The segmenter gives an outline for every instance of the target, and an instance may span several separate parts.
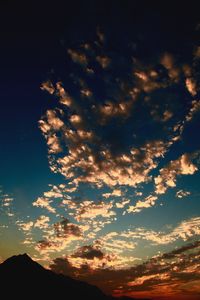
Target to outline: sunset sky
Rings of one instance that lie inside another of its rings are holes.
[[[55,1],[54,5],[30,5],[21,7],[6,0],[0,10],[1,27],[0,88],[1,107],[0,118],[0,261],[12,255],[26,252],[36,261],[54,270],[99,286],[104,292],[118,296],[125,295],[140,298],[148,297],[152,299],[199,299],[200,291],[200,138],[200,21],[198,8],[190,1],[189,5],[166,3],[161,5],[156,2],[142,1],[72,1],[71,5]]]

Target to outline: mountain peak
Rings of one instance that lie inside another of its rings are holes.
[[[27,253],[22,254],[16,255],[15,255],[11,257],[4,261],[4,263],[8,263],[13,262],[11,263],[22,262],[34,262],[31,258]]]
[[[41,265],[34,261],[33,262],[32,258],[26,253],[23,254],[15,255],[11,257],[6,260],[1,264],[1,268],[6,268],[8,271],[8,269],[17,271],[18,270],[26,270],[26,271],[30,270],[34,270],[43,269],[43,268]]]
[[[28,261],[32,261],[33,262],[32,258],[26,253],[22,253],[24,254],[20,254],[16,256],[18,258],[22,260]]]
[[[55,299],[60,297],[68,291],[68,300],[78,300],[82,298],[82,297],[89,300],[95,299],[98,300],[111,300],[96,287],[80,281],[54,273],[51,271],[44,268],[39,264],[31,259],[25,252],[24,254],[16,255],[9,258],[0,265],[0,274],[2,290],[6,292],[8,296],[8,299],[14,298],[27,299],[27,295],[24,290],[29,290],[34,299],[38,298],[38,291],[39,291],[41,298]],[[9,283],[12,289],[7,290],[7,283]],[[33,288],[37,286],[37,289]],[[71,294],[73,295],[71,298]]]
[[[26,258],[30,258],[28,254],[26,253],[22,253],[24,254],[19,254],[19,256]]]

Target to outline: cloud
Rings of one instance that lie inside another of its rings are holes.
[[[110,102],[110,101],[105,102],[105,104],[101,105],[99,105],[98,109],[98,113],[100,118],[99,122],[102,124],[105,124],[110,120],[115,117],[123,117],[128,118],[130,115],[131,109],[133,106],[134,101],[132,100],[128,100],[130,101],[122,102],[118,103],[118,104]]]
[[[192,250],[196,248],[199,248],[200,246],[200,241],[196,241],[192,243],[189,243],[183,246],[171,251],[172,252],[166,253],[165,252],[162,256],[163,259],[172,259],[176,257],[178,257],[183,253],[187,251]]]
[[[156,191],[155,189],[156,194],[161,194],[165,193],[168,188],[171,187],[175,187],[176,185],[176,177],[179,175],[191,175],[195,173],[198,169],[197,166],[194,165],[191,160],[193,158],[194,154],[190,154],[186,153],[180,157],[176,160],[172,161],[165,167],[161,169],[160,170],[160,174],[156,177],[154,178]]]
[[[163,157],[173,144],[179,140],[186,121],[190,118],[196,104],[192,104],[191,111],[186,113],[184,107],[190,107],[191,100],[186,89],[190,89],[194,80],[193,68],[186,63],[180,63],[172,53],[161,53],[158,59],[146,64],[136,57],[121,57],[120,53],[109,51],[104,43],[105,36],[97,33],[98,41],[82,43],[73,49],[69,48],[68,53],[74,63],[81,65],[87,74],[89,69],[93,71],[93,80],[80,70],[74,71],[67,78],[69,83],[57,82],[54,89],[54,84],[49,80],[43,84],[44,88],[56,95],[61,106],[47,111],[46,115],[38,122],[49,147],[49,159],[52,171],[63,175],[67,180],[71,180],[77,187],[83,183],[101,188],[105,185],[114,188],[121,185],[132,187],[148,182],[151,178],[150,174],[158,165],[158,161]],[[188,97],[187,104],[181,101],[179,86],[183,86],[186,82],[184,94]],[[107,70],[99,75],[99,70],[97,62]],[[148,136],[141,134],[141,127],[149,132]],[[160,190],[162,194],[166,187],[160,183]],[[176,114],[177,109],[185,113]],[[172,94],[170,91],[172,87],[175,89]],[[165,123],[171,124],[168,127]],[[160,177],[155,179],[159,181]]]
[[[171,80],[177,82],[180,80],[180,69],[177,65],[175,61],[175,59],[173,55],[169,53],[164,53],[164,54],[161,58],[161,64],[165,67],[168,72],[168,75]]]
[[[19,222],[16,224],[20,227],[19,228],[26,232],[27,230],[27,232],[31,230],[34,224],[32,221],[28,221],[30,222]]]
[[[69,107],[73,107],[74,103],[73,99],[70,96],[64,88],[62,82],[57,82],[56,85],[56,91],[57,95],[59,98],[59,102],[63,105]]]
[[[61,221],[57,223],[54,224],[54,227],[56,234],[57,237],[63,237],[73,236],[80,237],[82,234],[80,227],[78,225],[70,223],[68,219],[67,220],[66,218]]]
[[[104,256],[103,252],[99,249],[94,247],[95,246],[90,245],[88,246],[83,246],[76,251],[73,255],[73,257],[78,258],[76,257],[85,258],[91,260],[95,258],[102,259]]]
[[[45,254],[58,253],[66,249],[74,242],[81,239],[81,237],[77,237],[76,235],[68,235],[68,236],[64,238],[63,236],[58,237],[54,236],[55,237],[50,237],[50,236],[45,239],[40,240],[36,243],[35,244],[35,250],[41,255]]]
[[[58,153],[62,151],[62,148],[59,141],[58,137],[55,134],[47,136],[47,144],[49,148],[49,153]]]
[[[117,208],[124,208],[128,203],[129,205],[130,201],[129,199],[123,199],[119,202],[116,202],[115,204]]]
[[[65,249],[69,246],[74,242],[81,240],[83,237],[83,228],[80,226],[76,224],[70,222],[67,218],[63,218],[61,221],[57,222],[52,225],[46,226],[47,218],[45,224],[43,223],[44,226],[41,226],[39,227],[44,230],[44,237],[36,243],[35,248],[40,254],[46,254],[50,253],[59,252]]]
[[[200,111],[200,101],[196,100],[193,100],[191,106],[191,107],[186,117],[186,121],[188,122],[192,120],[195,114]]]
[[[167,110],[166,110],[161,113],[160,111],[159,113],[157,109],[152,109],[151,112],[150,112],[155,121],[163,122],[167,122],[168,121],[173,117],[173,113],[171,111]]]
[[[40,216],[39,217],[36,221],[35,220],[34,227],[37,228],[43,229],[48,228],[49,224],[48,224],[50,220],[50,218],[48,216],[42,215]]]
[[[188,90],[191,94],[193,96],[195,96],[197,94],[196,87],[196,83],[194,79],[192,78],[187,78],[186,81],[186,86]]]
[[[51,270],[57,273],[59,273],[72,277],[74,277],[74,274],[76,270],[76,268],[71,265],[67,258],[64,258],[60,257],[53,260],[52,264],[49,266]]]
[[[54,201],[57,198],[64,199],[68,199],[72,198],[68,195],[68,193],[70,194],[75,192],[77,188],[76,186],[73,186],[69,184],[63,184],[55,185],[49,184],[50,190],[47,191],[43,193],[43,196],[46,198],[50,199],[50,201]]]
[[[78,95],[68,85],[61,82],[57,82],[54,93],[62,106],[55,109],[48,110],[46,114],[39,122],[40,127],[47,141],[49,148],[49,159],[52,171],[63,175],[67,180],[71,180],[77,187],[83,183],[101,188],[105,185],[114,188],[121,185],[125,185],[129,187],[135,187],[140,184],[148,182],[151,178],[150,172],[157,167],[160,158],[161,160],[173,143],[179,139],[181,125],[175,116],[176,108],[182,105],[178,91],[172,95],[168,89],[176,83],[178,85],[181,78],[181,72],[188,76],[188,71],[178,64],[172,54],[164,53],[158,61],[147,65],[137,59],[121,58],[119,54],[108,53],[102,54],[102,47],[95,43],[82,43],[77,50],[67,49],[72,61],[82,66],[86,72],[88,68],[95,70],[93,81],[91,81],[79,71],[70,75],[68,79],[76,88]],[[98,76],[96,61],[100,63],[107,73]],[[148,128],[150,135],[142,139],[141,132],[141,128]],[[164,68],[168,75],[166,76],[157,68],[158,63]],[[171,122],[170,126],[166,127],[166,122]],[[119,68],[117,77],[115,68]],[[54,85],[48,81],[48,87]],[[145,124],[141,124],[141,120],[145,120]],[[97,82],[100,89],[98,92]],[[160,102],[161,96],[164,101]],[[174,130],[175,126],[179,129]]]
[[[169,274],[165,273],[161,275],[161,274],[157,273],[159,274],[146,275],[136,278],[135,280],[127,283],[127,285],[132,287],[137,286],[143,285],[146,281],[149,281],[153,279],[154,283],[155,281],[154,285],[156,282],[157,281],[163,281],[163,279],[169,279]]]
[[[182,288],[186,282],[192,282],[200,279],[199,274],[199,266],[198,261],[199,255],[199,251],[191,253],[187,252],[188,251],[199,247],[199,243],[198,242],[191,244],[181,247],[175,251],[177,253],[169,252],[151,259],[143,264],[131,269],[132,271],[133,281],[128,282],[127,285],[132,287],[132,291],[140,292],[145,291],[150,293],[153,297],[154,291],[156,292],[159,285],[165,286],[165,295],[169,297],[171,290],[171,283],[176,284],[176,288],[172,290],[174,294],[182,294]],[[138,272],[140,274],[138,277]]]
[[[79,219],[92,219],[98,217],[96,216],[101,216],[104,218],[110,218],[110,217],[115,215],[116,213],[112,210],[111,209],[113,206],[112,202],[107,204],[103,202],[96,204],[94,202],[90,201],[84,201],[81,206],[80,209],[77,210],[77,214],[76,218]]]
[[[178,198],[182,198],[187,196],[191,194],[189,191],[180,190],[176,192],[176,197]]]
[[[51,213],[56,213],[56,209],[51,206],[50,203],[52,203],[52,200],[49,200],[48,196],[47,198],[43,197],[39,197],[39,198],[31,204],[34,206],[44,208]]]
[[[97,56],[96,59],[99,64],[100,64],[103,69],[105,69],[110,65],[111,61],[109,57],[105,56]]]
[[[73,61],[74,62],[79,64],[83,66],[87,65],[88,63],[86,55],[82,53],[75,50],[69,49],[68,48],[68,53]]]
[[[94,184],[100,187],[104,184],[110,187],[114,187],[118,185],[136,186],[137,184],[145,182],[149,180],[149,172],[157,166],[156,159],[164,155],[166,151],[166,145],[161,141],[153,141],[148,143],[139,149],[131,149],[128,154],[113,156],[109,149],[100,152],[101,160],[96,161],[96,156],[89,147],[84,146],[73,151],[63,158],[58,159],[58,163],[61,165],[60,172],[68,178],[72,178],[72,182],[77,185],[82,182]],[[81,171],[83,175],[75,175],[76,169]]]
[[[55,111],[57,110],[47,110],[46,114],[46,118],[45,120],[43,119],[39,120],[39,126],[47,142],[48,147],[49,149],[49,153],[58,153],[62,151],[61,142],[58,136],[58,132],[61,130],[64,125],[63,121],[57,116],[58,112]]]
[[[156,201],[159,198],[156,196],[150,195],[146,197],[144,201],[139,200],[139,202],[138,200],[134,206],[132,206],[132,205],[128,207],[127,211],[128,213],[135,212],[139,212],[145,208],[148,208],[154,206]]]
[[[3,192],[3,188],[2,190],[0,186],[0,213],[2,213],[8,217],[11,218],[9,217],[14,217],[15,214],[14,211],[13,207],[14,203],[14,198],[10,195],[6,193]]]
[[[50,80],[46,80],[48,81],[43,82],[41,86],[41,87],[42,90],[46,90],[48,93],[53,94],[55,91],[55,89],[51,81]]]
[[[110,193],[106,193],[102,194],[103,197],[108,198],[113,196],[116,197],[121,197],[122,195],[122,191],[119,189],[115,189]]]
[[[63,121],[59,118],[57,116],[57,112],[54,110],[47,110],[46,114],[47,120],[48,125],[52,128],[50,129],[57,131],[61,129],[64,125]]]
[[[12,203],[14,199],[5,195],[4,194],[4,198],[2,200],[2,205],[3,207],[7,207],[11,206],[11,202]]]
[[[126,251],[126,253],[129,252],[130,253],[136,248],[137,244],[135,241],[127,240],[129,239],[124,239],[124,237],[122,234],[113,232],[111,232],[100,238],[98,240],[98,244],[100,244],[103,250],[107,252],[108,253],[112,253],[116,255],[122,255],[125,260],[126,256],[127,255],[123,255]],[[122,268],[126,267],[126,265],[121,265]]]
[[[117,270],[119,268],[123,265],[127,266],[136,259],[132,257],[126,258],[115,253],[107,253],[101,249],[101,245],[98,240],[94,245],[86,245],[79,248],[72,254],[65,257],[62,261],[59,259],[57,263],[54,259],[54,264],[49,266],[55,271],[64,273],[65,275],[71,273],[71,276],[76,277],[80,277],[85,276],[87,279],[88,273],[94,274],[101,270],[113,269]],[[61,265],[59,269],[58,263]]]
[[[110,232],[100,239],[107,242],[114,247],[115,243],[115,239],[119,239],[123,240],[124,245],[124,249],[127,249],[126,243],[130,242],[134,245],[140,241],[145,241],[152,242],[152,245],[167,245],[176,242],[177,240],[181,240],[186,241],[190,238],[200,235],[200,217],[196,217],[183,221],[175,227],[170,231],[166,232],[162,231],[157,231],[151,230],[141,227],[134,228],[130,229],[120,232]]]
[[[116,215],[116,213],[112,210],[113,206],[113,202],[106,203],[102,201],[100,201],[96,203],[93,201],[88,200],[84,200],[80,203],[77,203],[70,200],[63,200],[64,204],[68,205],[68,206],[75,211],[72,214],[73,216],[77,221],[90,220],[96,219],[98,217],[105,218],[109,218]]]

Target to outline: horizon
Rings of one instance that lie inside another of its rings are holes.
[[[0,96],[2,100],[2,108],[0,112],[0,157],[1,161],[0,182],[0,263],[14,255],[26,252],[34,261],[51,270],[94,285],[107,294],[140,298],[180,300],[195,300],[199,298],[200,268],[200,217],[199,188],[200,171],[200,142],[198,136],[200,125],[200,20],[197,6],[192,1],[190,6],[170,2],[165,6],[145,1],[82,1],[77,0],[65,7],[61,2],[54,6],[42,4],[39,8],[31,3],[22,7],[9,1],[1,4],[1,31],[2,49],[1,62],[2,68]]]

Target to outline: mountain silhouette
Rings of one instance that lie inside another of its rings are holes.
[[[23,255],[12,256],[0,264],[0,273],[1,295],[5,295],[5,299],[51,299],[76,300],[80,299],[89,300],[109,300],[120,299],[105,295],[100,289],[85,282],[79,281],[63,275],[55,273],[42,267],[41,265],[34,261],[26,254],[21,254]],[[122,297],[121,299],[132,300],[134,298]]]

